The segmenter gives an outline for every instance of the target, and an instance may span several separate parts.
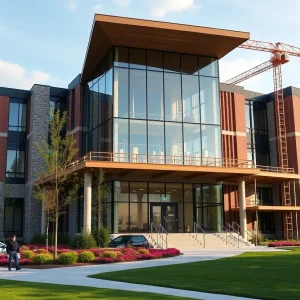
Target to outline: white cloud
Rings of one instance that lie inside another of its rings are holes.
[[[97,4],[92,7],[93,12],[97,13],[103,9],[103,5],[101,4]]]
[[[220,81],[223,82],[232,78],[264,62],[262,59],[258,58],[246,59],[248,60],[241,58],[236,58],[238,59],[230,60],[225,60],[221,59],[219,62],[220,74]],[[256,83],[262,78],[257,75],[247,81],[248,84],[251,84]],[[245,82],[240,83],[243,85],[244,83]]]
[[[68,9],[71,11],[73,11],[77,9],[78,5],[76,1],[74,0],[68,0],[67,5]]]
[[[164,17],[167,13],[172,12],[178,12],[182,11],[196,7],[195,2],[194,0],[156,0],[154,3],[155,7],[152,12],[155,17]]]
[[[114,0],[114,2],[117,6],[122,7],[126,7],[130,5],[131,4],[131,0]]]
[[[36,70],[31,72],[26,71],[25,68],[17,64],[12,63],[0,60],[0,78],[1,86],[14,88],[25,89],[29,89],[35,84],[44,84],[48,82],[50,78],[50,75],[44,72]]]

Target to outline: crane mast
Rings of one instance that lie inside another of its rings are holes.
[[[284,106],[281,65],[289,62],[289,55],[300,57],[300,48],[281,43],[273,43],[251,40],[249,40],[238,47],[241,48],[272,53],[271,54],[271,59],[268,61],[259,65],[228,80],[224,83],[233,84],[237,84],[243,81],[259,74],[273,68],[274,96],[274,107],[276,119],[277,146],[278,152],[278,165],[284,169],[289,167],[288,160],[288,153],[286,131],[285,111]],[[293,219],[292,212],[283,212],[284,222],[284,237],[288,240],[293,239]],[[282,206],[292,206],[290,182],[283,182],[281,184]]]

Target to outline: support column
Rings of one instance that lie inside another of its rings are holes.
[[[83,232],[87,233],[90,232],[91,232],[91,228],[92,206],[92,173],[90,172],[85,172],[84,175],[84,205],[83,224]]]
[[[247,237],[247,235],[245,231],[247,231],[247,224],[246,209],[246,205],[245,186],[245,180],[240,179],[238,183],[238,187],[239,203],[239,210],[240,220],[241,234],[244,239],[248,238]]]
[[[46,214],[45,205],[44,201],[42,201],[42,205],[41,220],[41,233],[43,236],[46,232]]]

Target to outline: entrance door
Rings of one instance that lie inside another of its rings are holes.
[[[157,228],[161,225],[170,233],[174,233],[178,232],[178,204],[176,203],[151,203],[150,206],[150,221],[152,224],[152,221]]]

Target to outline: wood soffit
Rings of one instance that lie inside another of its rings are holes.
[[[216,57],[220,59],[231,51],[250,38],[250,34],[245,32],[188,25],[155,21],[104,15],[95,15],[82,72],[82,83],[87,81],[96,67],[112,46],[124,46],[155,50],[167,51],[190,54]]]

